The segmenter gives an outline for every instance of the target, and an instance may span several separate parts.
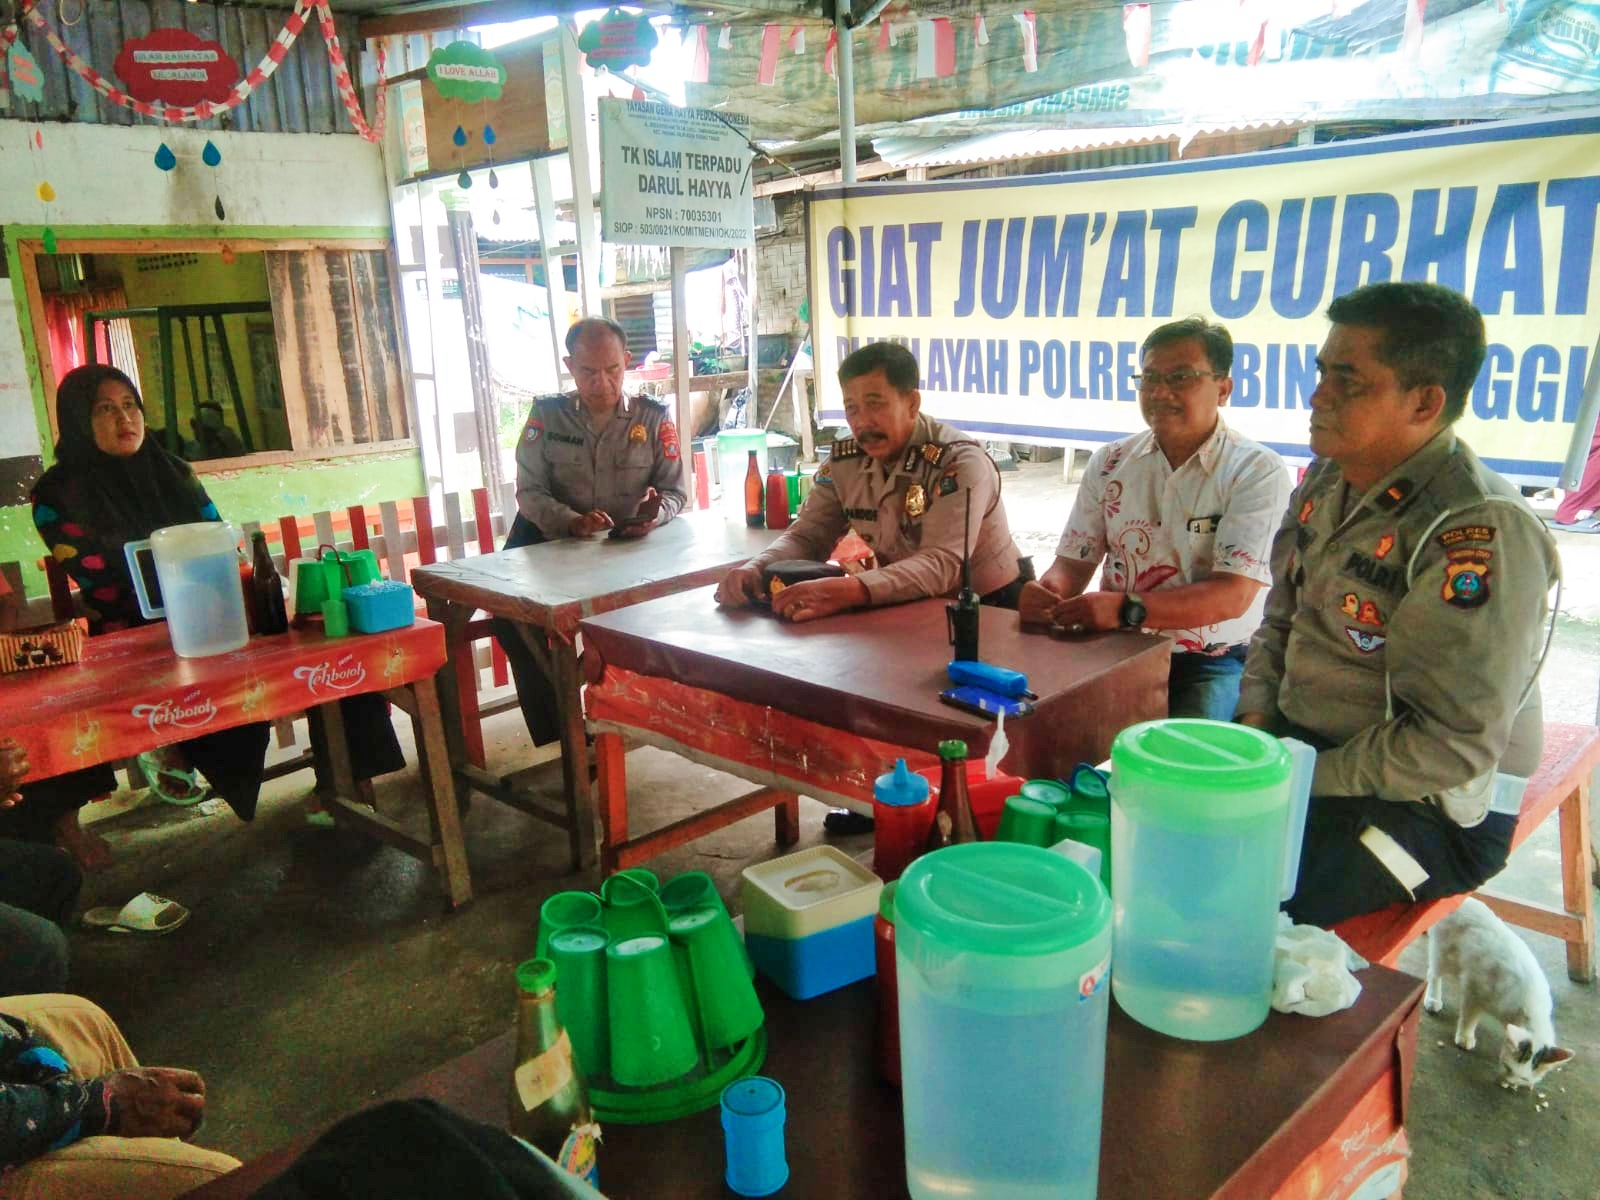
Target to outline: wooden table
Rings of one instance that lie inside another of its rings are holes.
[[[459,782],[568,831],[574,869],[594,863],[595,832],[590,783],[590,756],[584,728],[577,646],[556,633],[574,629],[578,619],[719,581],[729,569],[757,555],[776,534],[729,523],[714,509],[681,516],[640,540],[612,540],[604,536],[556,541],[416,568],[410,582],[427,601],[430,617],[443,624],[452,669],[441,674],[441,698],[452,767]],[[469,626],[478,610],[511,621],[554,684],[563,718],[561,736],[564,811],[552,811],[520,784],[524,771],[498,777],[484,769],[483,749],[476,719],[477,697]]]
[[[337,796],[329,803],[334,815],[436,866],[450,906],[468,903],[472,895],[459,819],[452,788],[435,676],[446,660],[443,628],[423,619],[408,628],[328,640],[318,631],[293,630],[282,636],[252,638],[242,650],[191,660],[174,655],[164,623],[88,638],[81,663],[0,677],[0,728],[28,749],[32,780],[113,761],[209,732],[291,715],[315,706],[322,713]],[[379,691],[412,716],[431,828],[425,840],[365,806],[353,802],[355,786],[338,700]]]
[[[944,600],[929,600],[836,616],[800,625],[779,622],[766,609],[722,610],[705,589],[662,598],[582,622],[591,679],[585,706],[595,741],[604,832],[602,863],[607,871],[632,865],[745,816],[777,806],[781,821],[797,793],[870,811],[872,781],[902,756],[914,768],[933,765],[939,740],[964,739],[973,758],[987,753],[995,723],[940,703],[950,653]],[[1117,732],[1136,721],[1166,716],[1169,641],[1136,633],[1106,633],[1067,643],[1020,630],[1017,613],[984,606],[979,621],[983,661],[1025,671],[1038,698],[1034,714],[1007,722],[1007,771],[1027,777],[1065,778],[1077,763],[1103,761]],[[629,837],[623,734],[764,785],[759,790],[647,834]]]
[[[1217,1043],[1184,1042],[1157,1034],[1124,1017],[1113,1001],[1108,1037],[1098,1200],[1345,1200],[1370,1180],[1369,1198],[1399,1194],[1407,1149],[1403,1121],[1415,1059],[1422,981],[1380,966],[1359,973],[1363,991],[1353,1008],[1318,1020],[1272,1013],[1263,1027],[1244,1039]],[[876,999],[870,979],[804,1003],[788,1000],[763,980],[759,983],[770,1042],[762,1073],[778,1080],[787,1091],[786,1151],[792,1177],[780,1195],[801,1200],[879,1200],[906,1195],[899,1093],[876,1079],[872,1051]],[[602,1190],[613,1200],[684,1200],[726,1197],[720,1114],[714,1109],[680,1120],[651,1126],[606,1125],[599,1158]],[[502,1126],[515,1045],[509,1032],[397,1090],[392,1097],[429,1096],[480,1120]],[[186,1200],[238,1200],[285,1169],[313,1138],[309,1135],[187,1195]]]

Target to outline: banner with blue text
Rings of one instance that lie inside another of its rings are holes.
[[[1479,454],[1502,471],[1532,478],[1554,477],[1565,453],[1600,323],[1594,264],[1596,219],[1600,206],[1600,115],[1532,122],[1510,122],[1224,158],[1057,175],[931,184],[879,184],[819,189],[810,205],[809,252],[820,416],[843,420],[835,372],[844,354],[867,341],[893,339],[908,345],[921,365],[924,410],[978,435],[1046,444],[1107,441],[1143,428],[1133,384],[1142,337],[1163,322],[1198,313],[1226,324],[1237,343],[1229,424],[1288,455],[1307,456],[1307,416],[1329,301],[1365,282],[1426,278],[1465,292],[1485,315],[1490,350],[1458,429]]]

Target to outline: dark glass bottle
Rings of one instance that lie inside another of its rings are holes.
[[[548,959],[532,959],[517,967],[516,1058],[509,1090],[509,1131],[549,1156],[555,1163],[598,1189],[597,1143],[599,1136],[583,1082],[575,1066],[570,1040],[557,1015],[555,997],[556,967]]]
[[[744,485],[745,493],[745,512],[747,525],[753,528],[762,528],[764,524],[765,500],[765,488],[756,450],[751,450],[748,454],[748,466]]]
[[[978,840],[967,789],[967,747],[964,741],[952,739],[938,743],[938,752],[941,762],[941,775],[937,809],[927,844],[929,851],[944,846]]]
[[[255,632],[260,635],[272,635],[288,632],[288,621],[282,581],[277,571],[264,533],[258,531],[252,534],[252,550],[251,603],[248,607],[254,618]]]

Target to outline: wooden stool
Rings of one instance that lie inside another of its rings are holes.
[[[1568,973],[1574,981],[1586,983],[1594,980],[1594,903],[1589,872],[1592,854],[1589,816],[1591,775],[1600,764],[1600,729],[1589,725],[1545,724],[1542,758],[1526,789],[1511,843],[1513,851],[1554,811],[1559,810],[1563,903],[1561,910],[1481,890],[1475,894],[1508,923],[1560,938],[1567,943]],[[1395,905],[1339,923],[1333,930],[1364,958],[1393,968],[1405,947],[1462,904],[1465,894],[1427,902]]]

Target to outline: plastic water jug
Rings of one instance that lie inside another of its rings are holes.
[[[1162,1033],[1192,1040],[1223,1040],[1248,1034],[1264,1021],[1269,1010],[1278,909],[1284,886],[1290,829],[1290,753],[1279,740],[1257,729],[1217,721],[1174,719],[1145,722],[1122,731],[1113,742],[1111,792],[1115,967],[1113,990],[1119,1004],[1130,1017]]]
[[[237,549],[241,532],[228,522],[202,522],[158,529],[146,540],[126,543],[124,550],[142,614],[149,619],[165,618],[174,651],[181,657],[195,658],[229,652],[245,645],[249,637],[241,585]],[[153,558],[162,604],[153,605],[138,556],[146,549]]]
[[[1110,901],[1098,878],[1076,863],[1041,848],[1009,842],[958,844],[921,856],[905,870],[895,893],[895,935],[907,1182],[914,1200],[966,1196],[997,1200],[1093,1200],[1097,1190],[1111,950]]]

